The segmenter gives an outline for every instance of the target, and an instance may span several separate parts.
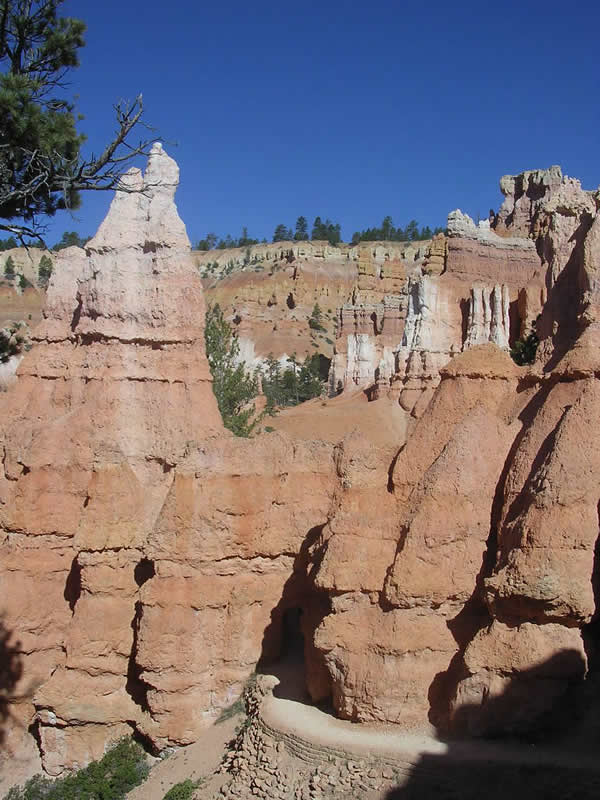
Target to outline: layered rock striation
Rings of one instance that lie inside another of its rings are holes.
[[[178,180],[178,167],[157,144],[152,151],[145,174],[131,170],[95,237],[81,250],[64,251],[50,285],[44,320],[34,334],[34,346],[21,363],[16,387],[5,396],[0,521],[2,528],[2,619],[21,664],[14,718],[23,730],[30,726],[38,739],[46,770],[53,775],[101,756],[107,742],[135,729],[156,747],[190,742],[232,700],[263,651],[276,650],[284,593],[293,594],[294,565],[310,529],[326,520],[332,464],[329,445],[295,446],[281,436],[271,437],[264,447],[234,439],[221,425],[204,350],[204,302],[201,282],[173,199]],[[308,503],[297,486],[303,485],[311,498]]]
[[[380,496],[370,486],[378,462],[343,481],[336,508],[314,553],[317,586],[328,593],[333,611],[323,619],[314,636],[332,685],[335,708],[341,716],[358,721],[390,721],[406,726],[461,730],[480,735],[522,731],[547,722],[571,686],[581,684],[589,668],[596,668],[597,637],[591,624],[598,616],[598,447],[595,425],[598,388],[595,277],[600,262],[598,194],[584,192],[571,180],[556,181],[535,172],[542,195],[531,207],[534,220],[521,216],[519,224],[537,229],[536,248],[546,254],[544,282],[549,292],[538,329],[542,337],[535,365],[519,369],[496,343],[479,344],[475,341],[440,370],[441,381],[408,440],[391,464],[385,497],[383,475],[376,481]],[[504,311],[503,293],[496,292],[497,317]],[[344,475],[364,458],[352,454]],[[360,553],[360,567],[351,568],[354,553]]]
[[[498,235],[486,220],[477,226],[469,217],[458,210],[449,214],[447,236],[439,235],[429,245],[423,259],[411,266],[393,294],[386,295],[381,306],[371,308],[356,297],[354,305],[345,305],[340,312],[335,354],[332,363],[330,381],[332,387],[377,385],[378,392],[391,390],[405,410],[418,417],[427,406],[440,379],[440,369],[455,355],[475,345],[492,342],[505,350],[531,326],[545,300],[542,264],[533,241],[522,235]]]
[[[302,637],[306,686],[314,701],[331,701],[337,715],[360,722],[386,722],[414,729],[462,730],[475,734],[515,733],[544,722],[566,692],[596,668],[598,601],[598,385],[600,225],[598,196],[552,170],[503,181],[508,200],[489,230],[455,213],[449,236],[436,239],[428,257],[408,270],[401,260],[383,259],[371,275],[372,256],[358,260],[361,276],[345,318],[353,327],[353,376],[367,380],[370,358],[379,358],[379,379],[417,419],[406,441],[371,439],[359,429],[335,445],[273,433],[242,441],[223,430],[203,346],[204,302],[201,281],[173,200],[178,180],[177,165],[156,145],[144,175],[133,170],[87,249],[65,252],[50,285],[45,316],[4,400],[0,502],[3,643],[13,663],[11,742],[38,742],[46,770],[54,775],[100,756],[109,741],[133,730],[157,750],[190,742],[234,699],[253,668],[290,648],[290,625],[295,648]],[[517,368],[505,348],[533,312],[541,340],[535,365]],[[360,326],[398,345],[371,353]],[[373,302],[383,280],[391,290],[382,303]]]
[[[333,247],[324,242],[286,242],[266,245],[255,245],[244,250],[213,251],[197,256],[208,302],[219,304],[228,320],[234,325],[240,344],[240,357],[251,368],[264,366],[266,357],[272,355],[287,367],[286,359],[295,353],[300,359],[318,352],[329,361],[333,356],[336,331],[341,323],[348,325],[339,309],[356,309],[359,316],[384,315],[387,295],[403,291],[407,270],[423,258],[428,243],[372,242]],[[320,328],[311,328],[309,324],[316,303],[321,311]],[[350,369],[355,369],[362,356],[350,354]],[[353,339],[348,345],[351,351],[360,351],[360,339]]]

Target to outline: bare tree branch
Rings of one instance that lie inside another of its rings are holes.
[[[20,182],[0,181],[0,207],[18,199],[24,204],[35,201],[37,195],[50,193],[61,195],[64,207],[70,208],[70,196],[73,192],[86,191],[108,191],[117,189],[130,192],[137,191],[123,184],[122,179],[128,165],[138,156],[147,157],[153,144],[158,140],[154,135],[135,143],[130,140],[134,129],[144,127],[150,134],[154,130],[143,121],[144,106],[141,94],[134,101],[117,103],[114,108],[118,127],[115,137],[98,157],[66,159],[59,153],[44,154],[38,150],[32,151],[20,150],[23,157],[21,171],[28,178]],[[0,223],[0,230],[5,230],[21,238],[25,236],[41,240],[39,223]],[[0,167],[5,160],[4,155],[14,153],[14,146],[0,144]]]

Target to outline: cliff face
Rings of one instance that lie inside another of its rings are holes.
[[[134,193],[117,193],[105,222],[85,250],[65,251],[50,286],[44,320],[34,334],[34,347],[21,364],[16,387],[5,397],[0,519],[2,526],[2,620],[21,663],[21,679],[12,694],[21,697],[14,718],[35,730],[46,768],[52,775],[100,756],[107,742],[133,729],[144,732],[156,745],[191,742],[238,690],[263,650],[276,646],[278,607],[305,535],[326,519],[331,468],[330,447],[323,445],[292,446],[283,436],[270,437],[267,448],[236,440],[223,428],[212,391],[203,338],[204,308],[202,286],[173,200],[179,169],[160,147],[154,147],[145,176],[134,170],[127,176]],[[296,486],[303,485],[312,499],[301,501]],[[263,633],[270,623],[274,625],[273,643]]]
[[[536,173],[535,202],[517,224],[537,232],[536,247],[542,252],[548,296],[539,326],[543,337],[533,369],[517,368],[495,343],[469,347],[441,369],[441,382],[407,442],[392,464],[387,499],[382,492],[371,511],[360,499],[369,490],[372,472],[349,479],[315,552],[316,583],[331,595],[332,610],[317,630],[315,640],[329,672],[337,712],[355,720],[382,720],[417,726],[456,727],[477,734],[524,730],[550,711],[567,686],[583,679],[596,642],[586,626],[596,618],[597,608],[598,485],[596,426],[598,321],[595,277],[600,263],[598,198],[569,179],[550,180],[553,174]],[[368,571],[346,568],[353,552],[367,553]],[[496,293],[496,308],[502,310],[501,296]]]
[[[424,412],[440,379],[440,369],[455,355],[473,346],[491,342],[506,350],[533,322],[545,299],[542,266],[533,241],[521,235],[500,236],[491,230],[488,222],[476,226],[470,218],[457,210],[448,216],[448,236],[439,235],[429,246],[422,261],[414,264],[398,280],[394,290],[385,294],[382,303],[366,305],[360,293],[340,310],[336,349],[330,375],[331,387],[366,386],[376,383],[378,392],[390,392],[397,397],[402,407],[416,417]],[[519,299],[527,289],[529,293],[529,306]],[[537,291],[537,305],[533,301]]]
[[[390,365],[377,378],[417,419],[411,432],[397,422],[387,437],[359,429],[334,444],[275,433],[240,441],[222,429],[203,347],[204,301],[201,280],[173,200],[179,174],[175,163],[157,145],[145,171],[128,174],[133,193],[117,193],[104,224],[84,250],[65,251],[50,285],[45,316],[20,367],[16,385],[4,396],[0,488],[2,617],[8,648],[19,663],[11,693],[15,748],[34,732],[47,770],[54,775],[98,757],[110,740],[134,729],[157,748],[192,742],[235,696],[257,662],[276,658],[283,649],[286,611],[301,609],[307,686],[314,700],[332,699],[337,715],[359,721],[385,721],[408,727],[462,728],[474,733],[514,731],[536,723],[588,668],[597,609],[598,473],[597,453],[600,229],[598,197],[552,171],[502,181],[508,198],[491,230],[454,213],[448,237],[436,238],[423,262],[379,255],[378,244],[358,249],[352,296],[339,317],[355,328],[347,340],[357,382],[367,379],[372,356]],[[506,351],[507,341],[541,311],[538,359],[532,368],[517,368]],[[317,268],[291,263],[281,270],[281,298],[293,287],[307,309],[318,291]],[[229,291],[239,276],[222,280],[213,291]]]
[[[373,242],[333,247],[324,242],[285,242],[267,245],[256,245],[244,250],[213,251],[202,255],[195,254],[202,275],[208,302],[220,304],[239,336],[241,357],[251,366],[260,365],[270,353],[283,360],[295,352],[301,359],[318,351],[329,359],[333,356],[335,334],[340,324],[339,308],[359,303],[360,314],[370,316],[375,308],[383,309],[386,294],[403,290],[407,271],[423,258],[429,243]],[[311,329],[308,323],[316,303],[322,311],[322,331]]]

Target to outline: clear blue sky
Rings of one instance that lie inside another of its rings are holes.
[[[245,224],[251,236],[271,238],[276,223],[293,224],[300,213],[312,221],[316,213],[341,223],[345,241],[359,228],[379,224],[386,213],[402,226],[415,217],[421,224],[442,225],[454,207],[482,217],[502,202],[497,183],[501,175],[560,163],[567,174],[580,178],[587,189],[600,185],[599,137],[600,123],[598,45],[600,6],[597,2],[448,2],[407,3],[378,0],[359,4],[337,0],[297,3],[268,0],[215,2],[136,0],[66,0],[63,13],[82,18],[88,24],[87,45],[81,52],[81,67],[72,73],[70,92],[78,95],[89,147],[99,150],[113,131],[112,103],[143,91],[148,120],[154,124],[182,169],[177,205],[193,242],[209,231],[238,235]],[[93,234],[106,211],[110,197],[87,194],[75,220],[62,212],[52,223],[48,240],[53,243],[65,229]]]

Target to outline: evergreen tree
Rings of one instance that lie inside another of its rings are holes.
[[[361,241],[405,241],[426,240],[431,238],[436,234],[444,231],[444,229],[438,227],[433,230],[428,226],[419,229],[418,223],[414,219],[410,221],[405,229],[401,227],[394,227],[391,216],[386,216],[382,222],[381,227],[369,228],[354,233],[351,240],[353,244],[357,244]]]
[[[40,259],[38,267],[38,281],[40,286],[45,289],[48,285],[53,269],[53,262],[45,253]]]
[[[266,360],[262,381],[263,391],[267,400],[267,411],[272,414],[279,408],[294,406],[312,398],[320,396],[323,390],[323,384],[320,379],[319,372],[319,355],[308,356],[303,363],[299,363],[295,353],[287,359],[289,366],[282,371],[280,362],[270,353]]]
[[[322,312],[317,302],[315,304],[312,311],[311,316],[308,321],[309,327],[313,330],[325,332],[326,330],[322,323]]]
[[[386,216],[383,220],[381,228],[381,239],[385,241],[392,241],[394,238],[395,230],[391,216]]]
[[[77,131],[73,103],[61,96],[66,73],[79,65],[79,51],[84,45],[85,24],[81,20],[59,16],[58,11],[64,0],[1,0],[0,5],[0,200],[0,219],[16,221],[0,226],[16,236],[39,236],[39,218],[53,215],[61,208],[78,208],[80,201],[79,192],[86,189],[115,189],[133,157],[141,153],[148,153],[150,141],[134,146],[128,137],[141,120],[143,110],[141,96],[131,104],[116,105],[117,130],[114,140],[102,148],[100,157],[85,161],[81,156],[80,149],[85,137]]]
[[[16,274],[14,260],[13,262],[12,256],[8,256],[8,257],[5,263],[4,272],[6,279],[10,281],[14,280]]]
[[[316,216],[314,221],[311,233],[311,240],[319,240],[324,238],[323,233],[323,224],[320,216]]]
[[[405,230],[405,238],[409,241],[413,241],[418,239],[419,233],[418,225],[417,221],[413,219],[408,224]]]
[[[291,372],[291,377],[286,381],[289,388],[287,392],[288,396],[295,398],[295,405],[300,402],[299,398],[298,369],[298,363],[295,351],[291,356],[287,358],[287,362],[291,365],[291,370],[288,369],[284,374],[284,378]],[[284,380],[284,389],[286,384]]]
[[[328,218],[323,222],[320,216],[317,216],[314,221],[311,236],[311,240],[323,240],[327,241],[332,245],[337,245],[341,240],[341,226],[332,222]]]
[[[305,241],[309,238],[308,234],[307,219],[303,216],[298,216],[296,223],[296,228],[294,238],[297,241]]]
[[[259,243],[259,240],[254,238],[249,237],[248,231],[247,227],[243,226],[242,233],[236,244],[237,247],[248,247]]]
[[[304,402],[308,400],[321,395],[323,391],[323,384],[321,381],[319,371],[319,355],[315,354],[307,357],[299,372],[298,381],[299,401]]]
[[[283,373],[281,380],[282,406],[293,406],[299,404],[298,389],[298,376],[295,368],[287,367]]]
[[[326,219],[327,236],[326,237],[329,243],[333,246],[338,245],[341,241],[341,227],[339,223],[333,223]]]
[[[207,233],[204,239],[199,240],[197,244],[195,249],[201,251],[208,251],[214,248],[217,242],[217,238],[216,234],[212,233]]]
[[[275,229],[272,240],[273,242],[288,241],[292,241],[293,237],[292,231],[283,224],[279,224]]]
[[[248,437],[257,423],[258,419],[253,419],[255,410],[254,406],[249,406],[250,401],[256,396],[258,389],[256,378],[247,371],[244,363],[239,361],[239,344],[237,336],[225,319],[219,305],[217,304],[207,308],[205,332],[206,353],[213,380],[213,389],[224,425],[237,436]]]
[[[57,252],[68,247],[75,246],[82,248],[84,248],[90,237],[82,237],[77,233],[73,231],[68,232],[64,232],[60,240],[52,249],[53,251]]]
[[[274,356],[271,352],[265,360],[265,370],[262,381],[263,391],[267,401],[266,408],[269,413],[274,413],[277,407],[283,405],[282,400],[283,396],[281,378],[281,366],[279,361]]]
[[[221,238],[216,245],[216,249],[227,249],[233,246],[233,241],[231,236],[228,233],[225,238]]]

